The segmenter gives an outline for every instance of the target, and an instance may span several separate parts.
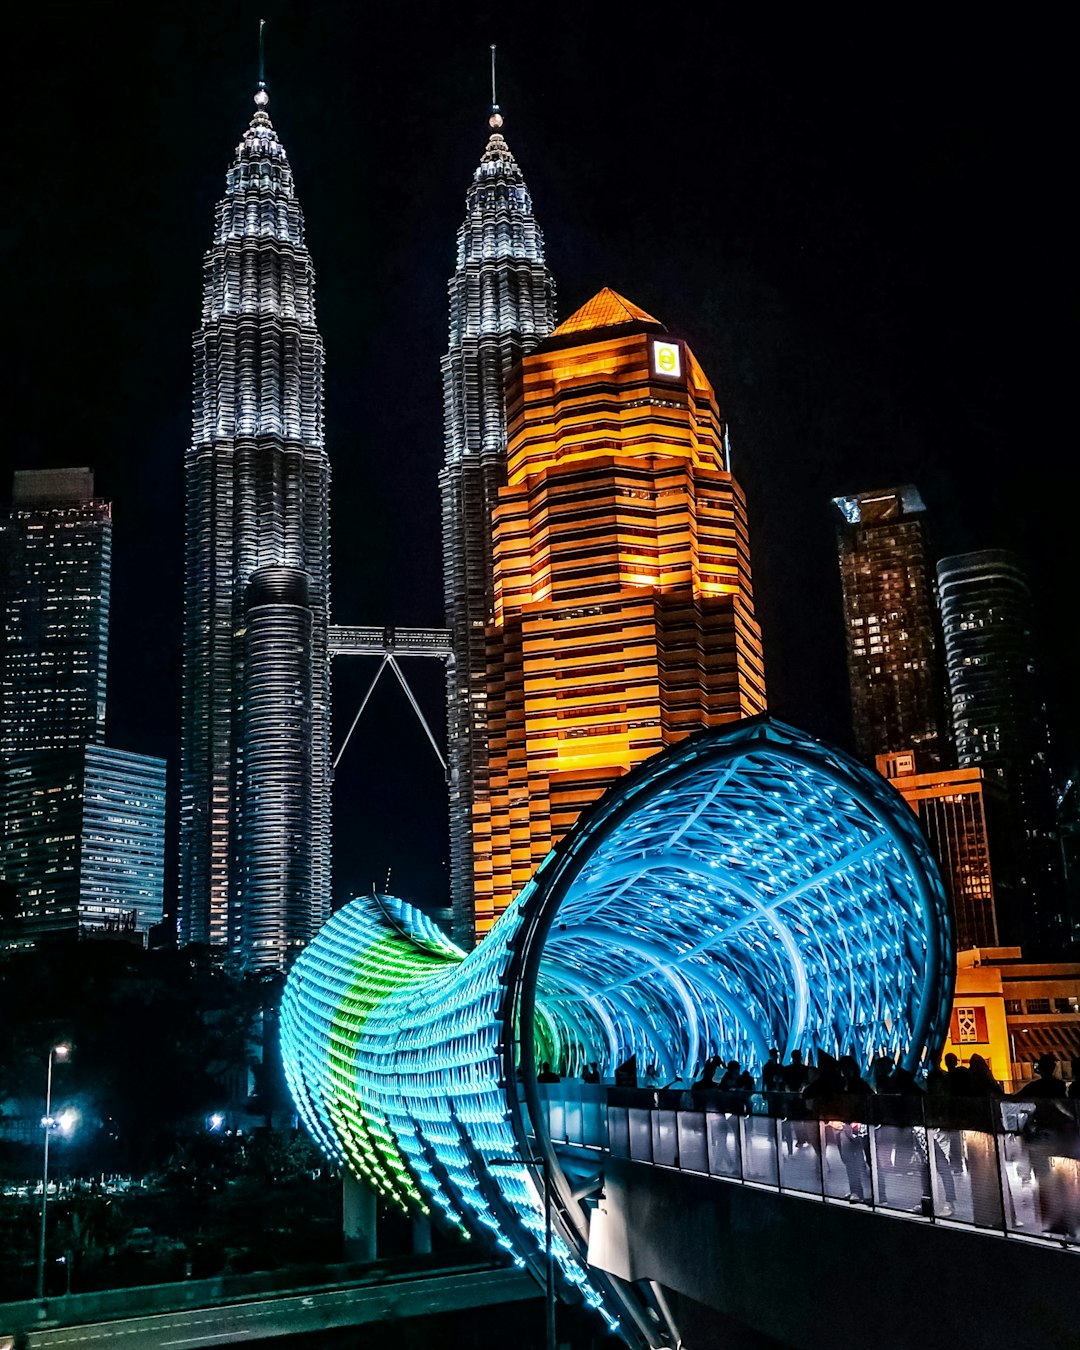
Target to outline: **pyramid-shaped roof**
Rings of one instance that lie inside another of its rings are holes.
[[[552,336],[557,337],[627,324],[644,322],[659,325],[658,320],[610,288],[605,287],[556,328]]]

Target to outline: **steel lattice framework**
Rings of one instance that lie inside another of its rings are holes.
[[[606,1075],[632,1055],[659,1066],[665,1078],[691,1079],[714,1053],[762,1068],[769,1046],[870,1058],[884,1052],[913,1070],[945,1040],[953,961],[950,919],[940,877],[911,811],[886,781],[847,756],[764,716],[691,738],[659,754],[616,783],[553,850],[483,942],[467,956],[405,902],[387,897],[359,898],[334,917],[293,968],[282,1006],[283,1049],[292,1092],[309,1129],[326,1150],[403,1207],[437,1208],[454,1224],[492,1237],[525,1263],[539,1263],[545,1221],[535,1157],[551,1168],[558,1235],[556,1255],[563,1279],[636,1342],[646,1324],[631,1289],[587,1266],[588,1217],[549,1142],[536,1083],[536,1064],[548,1058],[567,1076],[596,1061]]]

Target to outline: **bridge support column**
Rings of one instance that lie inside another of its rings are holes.
[[[432,1239],[430,1218],[417,1216],[412,1219],[412,1251],[414,1255],[426,1255],[431,1253],[432,1247]]]
[[[343,1175],[343,1197],[342,1218],[343,1256],[346,1261],[362,1263],[374,1261],[377,1253],[377,1214],[376,1195],[373,1189],[356,1178],[346,1169]]]

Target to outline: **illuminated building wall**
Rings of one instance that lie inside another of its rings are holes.
[[[848,669],[856,750],[870,766],[878,755],[913,748],[934,763],[948,762],[949,755],[942,696],[942,674],[931,561],[922,501],[915,487],[907,486],[863,492],[833,500],[841,518],[838,535]]]
[[[954,1051],[964,1063],[976,1052],[991,1060],[995,1077],[1011,1081],[1014,1088],[1035,1076],[1035,1065],[1041,1056],[1052,1053],[1058,1061],[1058,1076],[1065,1080],[1080,1078],[1080,962],[1033,962],[1025,959],[1020,947],[982,947],[958,952],[956,989],[945,1052]]]
[[[543,240],[521,172],[501,133],[502,117],[495,108],[490,119],[492,132],[467,194],[465,220],[458,232],[456,271],[450,281],[450,347],[442,362],[445,430],[445,464],[440,476],[446,621],[452,635],[454,661],[448,665],[447,685],[451,879],[455,934],[466,947],[474,941],[472,811],[474,791],[487,789],[487,709],[485,631],[493,612],[491,517],[499,487],[505,482],[506,445],[504,387],[511,365],[551,331],[554,321],[554,285],[545,264]]]
[[[4,556],[6,579],[0,659],[0,754],[74,747],[104,739],[112,526],[111,505],[95,497],[92,471],[87,468],[15,472],[10,515],[0,523],[0,552]]]
[[[323,427],[323,345],[315,323],[313,269],[288,159],[266,112],[267,95],[259,89],[256,110],[227,174],[225,198],[216,207],[213,245],[205,256],[202,323],[194,338],[194,420],[192,444],[186,455],[187,508],[179,926],[181,940],[227,945],[255,968],[281,968],[309,940],[330,911],[329,471]]]
[[[17,942],[23,944],[51,937],[72,937],[98,932],[145,934],[162,919],[166,784],[166,761],[94,745],[75,750],[25,752],[9,758],[6,779],[6,821],[2,859],[4,879],[16,890],[18,901]]]
[[[587,804],[630,767],[693,731],[761,712],[766,704],[760,633],[754,616],[746,508],[741,488],[727,469],[723,426],[712,388],[686,343],[615,292],[604,289],[517,366],[508,391],[508,464],[494,516],[495,621],[488,634],[489,773],[486,790],[477,790],[474,816],[477,932],[485,931]]]
[[[1011,874],[1007,811],[1002,792],[976,768],[920,772],[914,751],[877,756],[877,769],[893,784],[918,816],[938,863],[952,907],[958,949],[999,945],[999,921],[1007,932],[1013,920],[1014,887]]]
[[[1020,560],[1005,550],[986,550],[941,559],[937,572],[954,736],[959,764],[984,768],[988,778],[1003,785],[1012,812],[1023,938],[1027,942],[1061,943],[1065,935],[1064,898],[1051,778],[1046,704],[1040,678],[1038,653],[1033,628],[1034,598]]]

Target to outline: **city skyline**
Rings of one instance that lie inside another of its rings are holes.
[[[949,58],[970,35],[946,31],[926,53],[907,35],[895,51],[870,62],[856,32],[829,52],[823,31],[804,62],[795,29],[764,53],[754,33],[732,31],[727,16],[702,20],[702,50],[652,58],[644,38],[591,10],[571,43],[481,10],[465,20],[437,12],[405,53],[351,79],[361,35],[345,9],[270,7],[267,54],[275,124],[289,146],[320,275],[320,320],[329,347],[328,444],[335,465],[335,616],[339,622],[441,623],[437,490],[441,419],[438,359],[445,349],[445,288],[461,197],[488,134],[487,43],[500,42],[500,96],[508,137],[535,199],[563,312],[570,313],[603,283],[624,291],[686,334],[710,372],[732,429],[733,466],[747,490],[758,608],[775,713],[832,739],[849,742],[838,585],[834,579],[829,498],[893,481],[917,483],[951,553],[977,547],[1013,547],[1025,557],[1043,614],[1064,603],[1064,439],[1056,435],[1052,359],[1036,350],[1056,320],[1045,272],[1054,272],[1054,186],[1022,150],[1044,115],[1053,133],[1053,81],[1032,100],[1000,108],[996,88],[1009,52],[1003,34],[970,39],[987,59],[954,68]],[[110,744],[166,755],[175,764],[179,730],[180,461],[187,440],[189,354],[205,225],[253,88],[256,16],[237,6],[140,35],[147,46],[133,62],[108,40],[119,17],[95,15],[96,55],[86,59],[80,16],[51,38],[47,68],[30,46],[14,177],[16,297],[28,319],[13,373],[19,394],[9,447],[11,469],[91,463],[105,495],[116,501],[114,642],[110,653]],[[424,899],[441,874],[442,837],[409,854],[416,817],[431,822],[432,837],[444,829],[444,787],[430,750],[419,742],[415,757],[405,705],[382,704],[379,723],[351,746],[338,774],[338,829],[370,840],[337,852],[344,882],[382,885],[386,865],[414,872],[401,889]],[[1058,764],[1077,749],[1076,717],[1062,697],[1068,686],[1063,632],[1043,628]],[[146,201],[137,232],[102,236],[102,210],[135,181]],[[93,316],[101,337],[59,332],[46,316],[57,289]],[[339,730],[352,718],[363,671],[335,677]],[[69,268],[59,243],[80,230],[91,243],[89,266]],[[54,145],[74,147],[68,180],[57,185],[47,168]],[[628,59],[647,73],[652,102],[631,91],[620,74]],[[441,671],[420,692],[429,707],[441,707]],[[1013,88],[1035,95],[1033,76],[1013,64]],[[93,182],[78,159],[78,143],[93,140]],[[61,407],[46,398],[61,371],[68,386]],[[406,747],[404,768],[385,762],[395,741]],[[25,16],[16,49],[41,34]],[[909,80],[920,76],[917,106],[905,101]]]

